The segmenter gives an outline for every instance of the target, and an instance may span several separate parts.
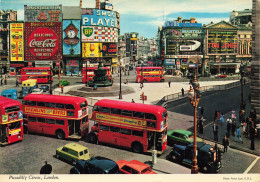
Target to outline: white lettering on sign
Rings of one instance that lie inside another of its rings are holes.
[[[47,39],[43,41],[37,41],[34,39],[30,41],[29,46],[32,47],[41,47],[45,48],[46,47],[50,47],[52,48],[56,46],[56,43],[57,39]]]
[[[83,25],[89,22],[89,18],[85,17],[84,19],[83,17]]]

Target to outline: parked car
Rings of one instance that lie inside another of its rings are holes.
[[[191,131],[181,129],[178,129],[174,130],[168,130],[167,135],[167,145],[172,146],[174,145],[172,144],[187,145],[193,142],[194,139],[193,138],[194,135],[193,134]],[[197,138],[197,142],[203,142],[203,139],[202,139],[198,137]]]
[[[69,143],[65,145],[56,149],[56,157],[62,159],[63,159],[69,162],[73,163],[80,159],[86,160],[90,159],[90,154],[88,148],[84,146],[80,145],[76,143]]]
[[[198,142],[197,145],[197,162],[199,169],[205,172],[217,172],[221,167],[221,158],[222,152],[218,147],[217,149],[210,145],[202,142]],[[190,144],[186,146],[182,145],[174,145],[171,152],[170,153],[167,157],[168,160],[176,162],[184,163],[190,165],[192,165],[193,155],[193,143]]]
[[[49,86],[47,85],[40,85],[39,89],[40,88],[42,91],[43,89],[43,92],[49,91]]]
[[[66,86],[71,84],[70,83],[70,82],[66,80],[60,80],[60,85]]]
[[[75,165],[70,171],[70,174],[119,174],[119,168],[117,163],[112,160],[102,157],[98,156],[96,158],[92,157],[88,160],[78,160]]]
[[[39,88],[36,88],[32,90],[31,94],[42,94],[43,92],[43,90]]]
[[[3,91],[2,90],[1,96],[2,96],[16,100],[18,99],[18,94],[17,89],[7,89]]]
[[[148,165],[141,162],[137,160],[127,161],[122,159],[122,160],[117,161],[117,163],[119,167],[120,173],[125,174],[157,174],[156,172],[152,171],[151,167]]]

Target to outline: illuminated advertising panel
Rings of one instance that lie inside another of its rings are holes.
[[[25,32],[24,30],[25,38],[25,59],[28,60],[58,60],[58,56],[62,55],[62,48],[61,27],[61,22],[38,22],[36,23],[25,23]]]
[[[10,26],[10,55],[11,61],[24,61],[24,53],[23,31],[23,23],[11,23]]]
[[[115,11],[109,11],[97,9],[94,9],[92,15],[82,15],[82,25],[85,26],[98,26],[113,27],[117,27],[118,22],[117,21],[117,16]]]
[[[27,22],[61,22],[62,20],[62,7],[61,5],[53,6],[29,6],[25,5],[24,8],[24,21]]]
[[[212,30],[208,30],[208,54],[234,54],[232,55],[237,54],[237,32],[235,31],[222,31]]]
[[[118,42],[118,29],[116,28],[111,27],[107,27],[89,26],[82,26],[82,42]]]
[[[67,75],[78,75],[79,73],[79,60],[66,60],[66,69]]]
[[[82,57],[102,57],[102,52],[101,54],[102,47],[102,43],[82,43]]]
[[[203,40],[201,39],[167,39],[166,42],[166,55],[196,55],[202,54],[203,47],[202,44]]]
[[[175,59],[165,59],[165,65],[175,65]]]
[[[63,20],[63,55],[80,55],[81,52],[80,43],[81,36],[80,31],[80,20]]]
[[[104,56],[116,56],[117,54],[117,47],[116,43],[103,43],[102,50],[103,57]]]

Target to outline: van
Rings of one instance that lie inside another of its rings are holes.
[[[2,96],[12,99],[17,100],[18,98],[17,90],[15,89],[8,89],[3,91],[2,90],[1,96]]]
[[[37,81],[36,79],[29,79],[22,82],[22,90],[20,96],[20,98],[23,98],[27,95],[32,92],[33,89],[38,88]]]

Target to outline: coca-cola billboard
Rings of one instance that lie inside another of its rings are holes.
[[[50,22],[46,23],[25,23],[25,59],[28,60],[58,60],[58,56],[61,55],[61,49],[62,44],[61,33],[61,23],[57,22]]]

